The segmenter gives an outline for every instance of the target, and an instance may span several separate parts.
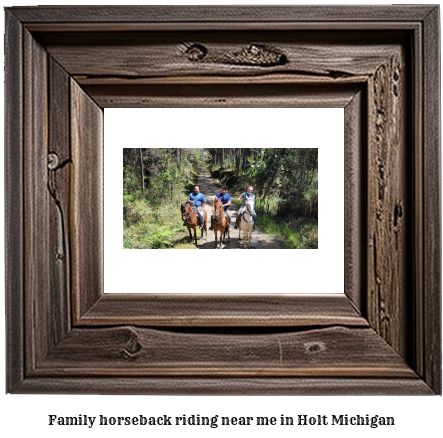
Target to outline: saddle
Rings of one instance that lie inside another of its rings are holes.
[[[186,213],[186,222],[188,222],[190,217],[195,213],[198,225],[201,225],[201,221],[200,216],[196,207],[192,207],[192,210],[189,216],[188,217]]]
[[[221,218],[221,222],[215,222],[217,223],[221,223],[225,217],[229,222],[229,217],[224,211],[223,213],[224,215],[222,219]]]

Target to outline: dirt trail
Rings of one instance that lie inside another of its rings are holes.
[[[208,225],[207,240],[203,239],[198,239],[198,245],[199,249],[213,249],[215,244],[215,236],[213,231],[209,230],[212,206],[216,193],[220,192],[220,187],[210,175],[206,168],[201,170],[198,184],[201,192],[208,201],[205,207],[208,217]],[[251,244],[251,249],[280,249],[285,247],[280,236],[266,234],[257,227],[252,233]],[[233,225],[237,216],[237,211],[232,205],[230,208],[232,219],[230,234],[230,239],[226,238],[225,242],[221,247],[228,249],[243,249],[243,240],[239,240],[239,229],[234,229]],[[238,197],[239,193],[230,193],[231,198]]]

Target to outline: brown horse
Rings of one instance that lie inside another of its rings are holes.
[[[224,244],[224,242],[226,233],[228,233],[228,237],[230,240],[229,227],[229,222],[228,218],[223,209],[222,203],[219,198],[215,197],[214,204],[214,209],[213,226],[215,237],[215,248],[217,248],[217,233],[220,232],[220,237],[219,244],[221,250],[222,240]]]
[[[182,218],[183,221],[186,221],[187,228],[189,233],[190,240],[190,244],[192,244],[193,240],[191,232],[191,229],[194,229],[194,234],[195,244],[197,247],[197,240],[196,231],[198,227],[198,217],[197,208],[192,208],[187,202],[183,202],[181,206]],[[204,218],[204,226],[201,230],[201,240],[203,237],[203,231],[205,231],[206,239],[207,241],[207,214],[205,210],[203,210]]]

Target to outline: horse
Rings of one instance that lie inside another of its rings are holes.
[[[217,247],[217,233],[220,232],[220,248],[221,250],[222,240],[224,244],[226,232],[230,240],[229,225],[229,220],[223,209],[223,206],[221,200],[215,196],[214,204],[215,212],[214,210],[213,224],[213,228],[215,236],[215,245],[214,249],[218,248]]]
[[[181,204],[182,220],[187,222],[186,223],[189,234],[191,246],[193,242],[191,231],[192,228],[194,231],[195,246],[197,246],[197,241],[196,230],[198,227],[198,213],[196,207],[191,207],[188,202],[184,202]],[[201,230],[201,240],[203,237],[203,233],[205,230],[206,241],[207,239],[207,213],[203,208],[204,220],[204,226]]]
[[[243,229],[243,236],[244,238],[243,247],[246,248],[246,241],[248,241],[249,248],[251,244],[251,238],[253,227],[253,217],[251,212],[252,208],[250,203],[246,203],[246,207],[241,215],[239,222],[239,240],[241,237],[241,232]]]

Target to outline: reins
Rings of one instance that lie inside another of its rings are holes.
[[[215,215],[214,213],[214,217],[213,221],[218,224],[222,224],[226,217],[223,213],[223,211],[221,215],[219,214]],[[221,220],[215,220],[219,218],[220,218],[221,216]]]
[[[193,217],[191,216],[196,213],[195,211],[195,207],[190,207],[191,209],[191,213],[188,215],[185,209],[185,219],[189,224],[193,224],[194,219],[189,220],[191,219],[189,218]]]
[[[253,225],[249,223],[249,221],[252,216],[252,215],[247,209],[247,207],[243,212],[241,216],[241,220],[243,220],[246,224],[251,225]],[[248,216],[248,220],[245,219],[246,214]]]
[[[221,206],[219,211],[218,213],[216,209],[214,213],[213,221],[218,224],[222,224],[226,217],[226,216],[223,210],[223,207]],[[221,220],[217,220],[216,221],[216,217],[218,219],[221,217]]]

